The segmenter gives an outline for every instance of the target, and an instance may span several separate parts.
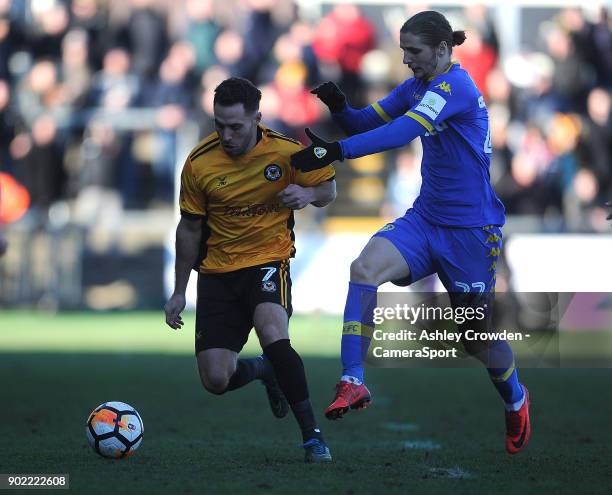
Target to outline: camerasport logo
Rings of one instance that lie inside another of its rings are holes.
[[[282,170],[280,166],[275,164],[270,164],[265,167],[264,174],[265,178],[269,181],[275,181],[279,180],[282,176]]]

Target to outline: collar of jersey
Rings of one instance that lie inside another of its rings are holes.
[[[443,72],[439,74],[434,76],[430,76],[427,80],[427,82],[431,82],[434,79],[440,75],[444,74],[450,71],[453,66],[459,64],[459,62],[455,60],[451,60],[448,65]]]

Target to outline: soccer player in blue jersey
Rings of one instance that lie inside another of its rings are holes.
[[[405,55],[403,61],[415,75],[400,84],[381,100],[363,109],[350,108],[342,92],[330,81],[312,91],[329,107],[334,119],[351,137],[331,144],[307,130],[312,142],[310,146],[292,156],[292,164],[300,170],[311,170],[345,158],[355,158],[403,146],[419,136],[423,146],[421,191],[413,206],[402,217],[387,225],[374,235],[351,266],[349,287],[345,309],[341,353],[343,371],[334,400],[324,413],[330,419],[337,419],[350,410],[360,409],[369,405],[372,396],[364,383],[363,360],[369,344],[378,286],[389,281],[402,285],[413,283],[436,272],[448,291],[453,305],[481,305],[494,291],[497,263],[502,241],[501,227],[505,222],[504,208],[491,186],[489,172],[491,152],[491,138],[488,114],[483,97],[466,71],[451,60],[452,46],[464,43],[465,31],[453,31],[445,16],[435,11],[425,11],[412,16],[400,30],[400,47]],[[476,342],[463,340],[464,348],[484,363],[494,385],[504,401],[506,422],[506,451],[516,454],[525,447],[530,436],[529,397],[527,390],[518,380],[511,348],[506,341]]]

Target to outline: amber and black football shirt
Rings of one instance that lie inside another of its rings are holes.
[[[304,173],[290,166],[290,155],[305,147],[300,143],[261,125],[261,138],[253,149],[241,156],[231,157],[223,149],[216,131],[204,139],[192,150],[186,161],[181,174],[180,208],[183,215],[205,218],[209,235],[203,236],[205,254],[198,269],[203,273],[214,273],[227,272],[272,261],[286,259],[294,255],[293,210],[283,206],[277,195],[291,183],[310,188],[333,178],[336,172],[332,166]]]

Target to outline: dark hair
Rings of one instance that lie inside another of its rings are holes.
[[[221,82],[214,90],[214,104],[219,104],[223,106],[230,106],[235,104],[242,103],[246,112],[253,112],[258,110],[261,97],[261,91],[247,79],[236,77],[232,77]]]
[[[465,31],[453,31],[447,19],[441,13],[434,11],[424,11],[416,14],[405,22],[400,31],[402,33],[410,32],[411,34],[418,35],[425,44],[436,48],[442,41],[446,41],[448,46],[451,51],[453,46],[460,45],[465,41],[466,37]]]

